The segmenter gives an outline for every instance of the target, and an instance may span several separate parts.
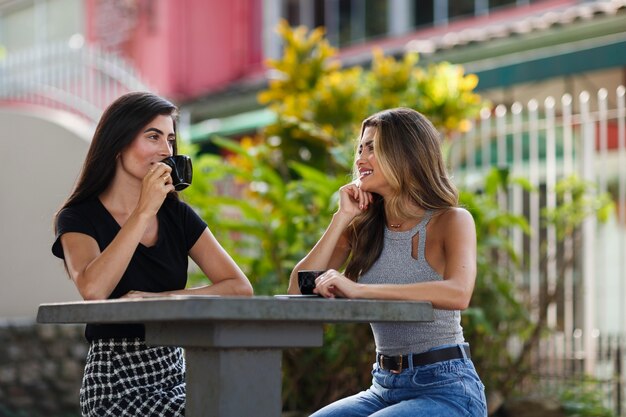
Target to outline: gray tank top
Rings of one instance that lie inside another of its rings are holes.
[[[370,284],[407,284],[412,283],[443,280],[442,276],[435,271],[428,263],[425,258],[426,227],[432,215],[432,211],[427,211],[421,221],[409,231],[397,232],[385,228],[383,252],[370,269],[359,278],[359,283]],[[376,346],[378,352],[387,355],[398,355],[412,353],[420,353],[439,346],[449,344],[458,344],[464,342],[463,332],[460,323],[460,310],[449,310],[433,309],[434,321],[430,322],[408,323],[371,323]],[[417,252],[417,259],[412,257],[412,237],[419,233]]]

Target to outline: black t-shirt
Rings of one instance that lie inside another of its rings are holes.
[[[184,202],[167,197],[157,214],[159,228],[157,243],[150,247],[139,244],[125,272],[108,299],[119,298],[132,290],[152,292],[159,292],[177,290],[185,288],[187,280],[188,252],[208,225]],[[52,249],[53,254],[60,258],[64,258],[60,237],[63,233],[78,232],[94,237],[102,252],[108,246],[120,230],[120,226],[99,200],[96,198],[64,209],[60,212],[57,221],[57,234]],[[144,338],[144,326],[135,324],[113,325],[102,325],[88,324],[85,333],[87,340],[110,338]]]

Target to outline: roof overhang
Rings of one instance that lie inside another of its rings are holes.
[[[209,119],[193,125],[190,127],[189,136],[190,143],[201,143],[207,140],[213,136],[235,136],[253,131],[266,126],[274,122],[277,116],[273,111],[265,108],[261,109],[245,112],[232,116]]]
[[[568,76],[581,73],[609,68],[626,66],[626,33],[591,40],[575,42],[553,47],[548,47],[515,54],[509,56],[490,59],[483,61],[465,64],[466,71],[476,74],[479,79],[477,90],[484,90],[494,88],[504,88],[521,83],[541,81],[550,78]]]

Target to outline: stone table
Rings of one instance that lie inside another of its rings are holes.
[[[323,323],[330,323],[398,321],[403,322],[429,321],[433,319],[431,303],[427,302],[413,302],[309,298],[265,297],[172,296],[140,299],[93,301],[43,304],[39,307],[37,319],[38,323],[143,323],[146,328],[145,336],[147,345],[178,346],[185,348],[186,366],[186,416],[281,416],[281,371],[282,349],[294,347],[315,347],[323,345]]]

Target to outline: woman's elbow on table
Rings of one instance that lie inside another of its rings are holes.
[[[239,280],[234,287],[234,289],[235,295],[240,296],[250,297],[254,295],[254,291],[252,286],[250,282],[247,280]]]
[[[107,299],[109,295],[102,288],[97,285],[91,284],[87,284],[79,285],[77,282],[76,286],[78,290],[79,294],[80,294],[84,301],[92,301],[103,300]]]
[[[469,306],[471,301],[473,289],[461,288],[463,289],[459,289],[455,297],[451,301],[453,305],[451,307],[452,309],[461,311],[466,310]]]
[[[253,296],[254,291],[249,279],[242,273],[235,276],[236,277],[227,278],[222,281],[217,283],[217,286],[213,286],[217,294],[228,296],[238,296],[249,297]]]

